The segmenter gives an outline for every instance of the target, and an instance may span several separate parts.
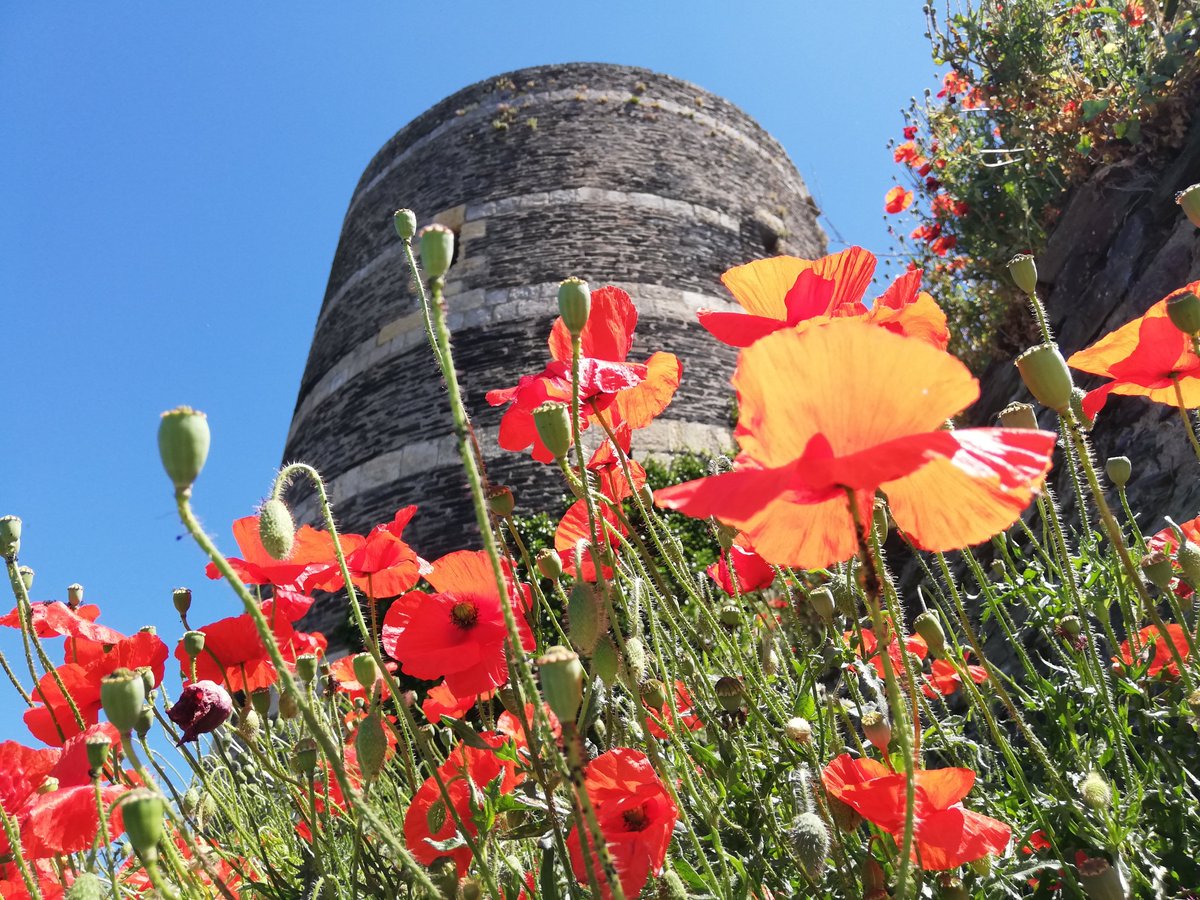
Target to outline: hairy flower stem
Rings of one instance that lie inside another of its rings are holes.
[[[43,896],[37,880],[30,869],[24,857],[21,847],[19,828],[13,817],[0,805],[0,819],[10,848],[9,852],[12,856],[20,872],[28,893],[33,900],[42,900]]]
[[[577,801],[584,814],[585,825],[600,863],[604,877],[612,894],[613,900],[626,900],[621,882],[585,783],[583,740],[574,721],[562,722],[564,745],[567,759],[569,775]]]
[[[1189,410],[1185,404],[1178,376],[1172,375],[1172,381],[1177,403],[1176,403],[1180,416],[1183,421],[1189,441],[1198,460],[1200,460],[1200,439],[1197,435]]]

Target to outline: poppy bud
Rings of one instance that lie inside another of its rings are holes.
[[[293,547],[295,532],[295,524],[292,516],[286,505],[280,500],[272,498],[263,503],[259,510],[258,525],[260,540],[264,548],[273,559],[283,561],[290,557]]]
[[[430,805],[426,813],[427,822],[430,832],[435,834],[443,828],[448,818],[448,811],[443,801],[439,799]]]
[[[993,559],[989,566],[993,575],[997,578],[1002,580],[1006,578],[1007,572],[1004,563],[999,559]]]
[[[658,896],[664,900],[687,900],[690,896],[684,883],[679,875],[672,869],[668,867],[664,871],[659,884],[659,891]]]
[[[1200,548],[1189,540],[1184,539],[1180,544],[1176,552],[1175,558],[1180,567],[1183,579],[1194,589],[1200,589]]]
[[[536,566],[540,574],[549,580],[556,581],[561,575],[563,571],[562,560],[558,553],[552,549],[542,549],[536,556]]]
[[[800,744],[808,744],[811,740],[812,729],[810,724],[807,719],[800,717],[795,717],[787,721],[784,727],[784,731],[787,738]]]
[[[1008,404],[999,414],[1000,426],[1007,428],[1038,429],[1039,427],[1033,405],[1014,401]]]
[[[1132,468],[1130,459],[1123,456],[1111,457],[1105,463],[1106,474],[1115,487],[1122,488],[1127,484],[1132,474]]]
[[[158,853],[157,846],[162,836],[162,825],[165,808],[162,797],[147,788],[138,788],[129,792],[120,802],[124,827],[131,845],[143,862],[148,865],[156,861]]]
[[[380,677],[379,668],[371,654],[365,652],[356,655],[352,661],[352,665],[356,680],[369,692]]]
[[[619,676],[631,689],[641,682],[647,666],[647,658],[645,646],[642,640],[636,636],[626,639],[623,659],[621,660],[622,666]]]
[[[151,706],[147,705],[142,708],[135,729],[139,739],[144,739],[149,732],[153,724],[153,710]]]
[[[826,858],[830,849],[830,835],[822,819],[814,813],[808,812],[798,817],[791,831],[791,842],[796,855],[805,871],[812,879],[819,880],[824,869]]]
[[[879,749],[881,753],[886,754],[891,739],[892,731],[889,722],[877,711],[869,711],[862,716],[862,726],[864,734],[874,747]]]
[[[1167,313],[1173,324],[1182,332],[1188,335],[1195,335],[1200,332],[1200,297],[1187,288],[1183,288],[1168,296],[1166,303]]]
[[[422,268],[429,278],[439,278],[445,275],[453,261],[455,236],[452,230],[442,224],[434,224],[421,229],[417,235],[419,242],[419,250]]]
[[[1080,794],[1085,805],[1094,810],[1100,811],[1109,807],[1112,801],[1112,791],[1111,787],[1101,774],[1093,770],[1086,777],[1080,785]]]
[[[64,900],[104,900],[108,895],[107,888],[96,874],[89,872],[81,872],[63,895]]]
[[[301,738],[294,746],[289,764],[292,771],[302,775],[312,775],[315,771],[318,758],[318,744],[312,737]]]
[[[237,730],[238,735],[247,743],[252,744],[257,738],[261,730],[261,721],[259,716],[253,708],[242,710],[238,723]]]
[[[210,446],[210,431],[205,414],[184,405],[161,415],[158,433],[158,442],[161,460],[177,491],[188,492],[204,466]]]
[[[742,614],[740,609],[736,605],[730,604],[722,606],[718,614],[718,619],[722,625],[728,629],[736,629],[741,622]]]
[[[660,710],[666,705],[667,701],[666,687],[659,679],[649,679],[640,685],[639,692],[641,698],[646,705],[655,710]]]
[[[571,429],[569,409],[567,404],[555,401],[547,401],[534,409],[532,414],[538,435],[551,454],[557,459],[564,458],[571,445]]]
[[[513,493],[509,487],[502,485],[490,485],[487,492],[487,502],[490,512],[499,518],[506,518],[512,515],[515,507],[515,501]]]
[[[1035,259],[1031,254],[1019,254],[1011,259],[1007,265],[1010,276],[1018,288],[1027,295],[1032,295],[1036,292],[1037,282],[1037,271]]]
[[[213,732],[230,717],[233,707],[232,698],[224,687],[210,680],[200,680],[185,686],[177,702],[167,711],[168,718],[183,729],[179,744],[198,740],[200,735]]]
[[[961,879],[949,874],[945,874],[939,877],[939,890],[937,896],[940,900],[969,900],[970,896],[966,890]]]
[[[742,708],[746,699],[744,686],[739,678],[728,676],[722,676],[716,683],[714,690],[718,700],[724,711],[732,713],[736,712]]]
[[[586,655],[592,654],[602,633],[607,630],[607,614],[596,595],[596,590],[592,585],[585,582],[576,582],[570,594],[567,607],[568,632],[572,644]]]
[[[1200,228],[1200,184],[1194,184],[1177,193],[1174,200],[1183,210],[1192,224]]]
[[[1163,551],[1155,551],[1148,554],[1141,559],[1140,564],[1143,573],[1148,580],[1162,591],[1167,592],[1170,588],[1174,575],[1170,558]]]
[[[18,566],[17,572],[22,584],[27,592],[32,591],[35,575],[35,570],[28,566]]]
[[[549,648],[546,654],[537,660],[545,700],[561,723],[573,723],[579,711],[582,699],[582,691],[585,674],[577,654],[565,647],[556,645]]]
[[[485,895],[481,884],[478,879],[472,878],[467,878],[462,880],[458,886],[456,900],[481,900]]]
[[[864,856],[861,871],[861,878],[864,891],[864,900],[873,899],[881,892],[883,900],[888,900],[890,896],[886,890],[886,877],[883,869],[872,854],[868,853]],[[837,801],[840,805],[843,801]]]
[[[560,314],[564,325],[573,336],[580,335],[588,320],[590,312],[590,290],[587,283],[577,278],[571,277],[560,283],[557,297]]]
[[[145,699],[145,689],[142,677],[137,673],[125,668],[119,668],[101,679],[101,705],[108,719],[122,736],[130,734],[137,725]]]
[[[296,672],[298,677],[306,683],[311,684],[316,680],[318,669],[318,658],[313,654],[301,654],[296,661]]]
[[[826,803],[835,826],[841,831],[848,833],[856,831],[863,821],[863,817],[852,807],[832,794],[826,793]]]
[[[251,699],[253,707],[260,717],[265,717],[269,715],[272,699],[271,690],[268,688],[256,690],[251,693]]]
[[[620,665],[620,655],[617,647],[611,636],[606,634],[598,642],[592,654],[592,667],[596,675],[603,681],[605,685],[611,687],[616,681]]]
[[[67,604],[70,609],[75,610],[79,608],[82,604],[84,595],[84,587],[78,583],[74,583],[67,586]]]
[[[367,781],[373,781],[382,770],[386,758],[387,741],[380,713],[376,711],[371,713],[360,722],[356,736],[355,745],[360,769]]]
[[[417,221],[415,213],[411,209],[404,208],[396,210],[393,217],[394,225],[397,235],[403,240],[408,241],[412,239],[416,233],[417,227]]]
[[[290,691],[284,691],[279,695],[278,710],[278,714],[281,719],[286,720],[291,720],[296,718],[299,714],[299,706],[295,694]]]
[[[88,760],[89,773],[95,778],[100,776],[109,759],[111,748],[111,742],[107,735],[100,732],[86,737],[85,742],[85,748]]]
[[[9,561],[14,561],[19,553],[22,528],[22,521],[19,517],[11,515],[0,517],[0,556]]]
[[[1017,357],[1016,364],[1024,384],[1033,396],[1043,405],[1060,413],[1068,409],[1071,401],[1072,383],[1070,374],[1065,361],[1056,346],[1049,344],[1041,344],[1027,350]]]
[[[182,641],[185,651],[189,658],[194,660],[204,649],[206,637],[205,632],[195,631],[189,631],[184,634]]]
[[[1187,700],[1188,705],[1193,715],[1200,716],[1200,690],[1196,690],[1190,694]]]
[[[925,610],[914,619],[913,628],[920,637],[924,639],[930,653],[937,659],[943,658],[945,651],[945,634],[941,623],[936,613],[930,610]]]
[[[1086,432],[1091,430],[1094,426],[1096,422],[1096,416],[1089,416],[1085,410],[1083,404],[1086,394],[1082,389],[1077,387],[1073,387],[1071,393],[1070,408],[1077,424]]]
[[[835,598],[832,591],[827,586],[821,586],[812,591],[809,596],[809,604],[812,610],[822,621],[829,623],[833,622],[836,606]]]
[[[190,817],[194,816],[201,807],[201,796],[199,790],[193,786],[186,790],[181,799],[181,809],[185,815]]]

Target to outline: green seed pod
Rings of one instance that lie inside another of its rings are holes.
[[[1031,254],[1019,254],[1011,259],[1007,265],[1009,273],[1019,290],[1028,295],[1035,295],[1037,284],[1037,271],[1035,259]]]
[[[310,776],[315,772],[318,759],[318,744],[312,737],[301,738],[294,746],[289,764],[293,772],[300,775]]]
[[[286,505],[280,500],[273,498],[264,502],[259,511],[258,526],[260,540],[264,548],[273,559],[283,561],[290,557],[293,547],[296,527],[292,516]]]
[[[936,613],[927,609],[915,618],[913,627],[917,634],[924,639],[930,653],[934,658],[939,659],[943,658],[945,654],[945,634],[941,622]]]
[[[210,445],[210,431],[205,415],[189,407],[183,406],[162,414],[158,434],[158,442],[161,460],[177,491],[189,493],[192,485],[204,467]]]
[[[35,577],[35,570],[28,566],[18,566],[17,571],[26,592],[32,591]]]
[[[598,642],[592,654],[592,667],[596,675],[603,681],[605,685],[611,687],[616,683],[620,666],[620,653],[611,635],[605,634]]]
[[[296,696],[290,691],[285,690],[280,694],[278,704],[278,714],[280,719],[287,720],[294,720],[299,714],[299,706]]]
[[[456,900],[481,900],[485,895],[483,888],[479,880],[474,878],[465,878],[459,883],[456,895]]]
[[[85,748],[88,760],[89,772],[95,777],[99,777],[108,761],[111,750],[111,741],[104,733],[96,733],[85,739]]]
[[[101,704],[107,718],[122,735],[130,734],[138,723],[145,700],[145,687],[141,675],[126,668],[119,668],[101,679]]]
[[[190,611],[192,600],[192,593],[190,589],[185,587],[181,587],[173,590],[172,595],[173,604],[177,612],[181,617],[186,615]]]
[[[78,583],[74,583],[67,586],[67,604],[70,609],[76,610],[82,605],[84,596],[84,589],[82,585]]]
[[[1185,287],[1168,296],[1167,301],[1167,313],[1173,324],[1182,332],[1189,335],[1195,335],[1200,332],[1200,297]]]
[[[357,733],[355,743],[360,768],[367,781],[373,781],[382,770],[386,758],[387,742],[381,715],[377,711],[370,714],[360,722]]]
[[[1059,623],[1059,630],[1068,638],[1073,640],[1079,638],[1082,633],[1082,621],[1078,616],[1070,615],[1061,619]]]
[[[1175,558],[1180,567],[1183,579],[1195,590],[1200,589],[1200,547],[1188,540],[1184,540],[1177,549]]]
[[[655,679],[650,679],[641,684],[639,691],[641,698],[646,705],[655,710],[660,710],[667,704],[666,688],[662,681]]]
[[[741,624],[742,618],[742,611],[736,604],[726,604],[719,609],[718,619],[723,626],[730,629],[736,628]]]
[[[1069,408],[1073,386],[1067,365],[1056,346],[1049,344],[1041,344],[1027,350],[1017,357],[1016,364],[1024,384],[1033,396],[1046,407],[1062,413]]]
[[[1119,488],[1124,487],[1128,482],[1132,473],[1131,461],[1126,456],[1110,457],[1105,464],[1105,471],[1113,485]]]
[[[809,594],[809,605],[812,611],[824,622],[828,624],[833,622],[836,609],[836,602],[832,591],[826,585],[815,589]]]
[[[490,512],[499,518],[504,519],[512,515],[515,508],[515,499],[512,491],[509,487],[502,485],[489,485],[487,492],[487,503]]]
[[[206,637],[205,632],[195,631],[187,631],[184,635],[182,640],[185,652],[190,659],[195,659],[204,649]]]
[[[1180,205],[1190,222],[1196,227],[1200,227],[1200,184],[1194,184],[1175,194],[1175,202]]]
[[[573,335],[580,335],[588,320],[590,312],[590,290],[587,283],[577,278],[572,277],[561,282],[558,289],[558,303],[560,315],[567,330]]]
[[[262,689],[252,692],[251,697],[253,708],[260,718],[268,716],[270,711],[272,699],[272,693],[270,689]]]
[[[830,850],[831,841],[829,832],[825,824],[819,816],[811,812],[807,812],[798,817],[791,831],[791,839],[793,848],[806,873],[814,880],[819,880],[824,870],[826,859]]]
[[[889,722],[877,711],[869,711],[862,716],[862,724],[863,732],[872,745],[879,749],[881,753],[886,754],[891,741],[892,731]]]
[[[1165,592],[1171,589],[1171,583],[1174,577],[1174,573],[1170,558],[1163,551],[1154,551],[1143,557],[1140,562],[1142,572],[1146,578],[1160,590]]]
[[[622,664],[622,669],[619,675],[621,679],[631,691],[635,691],[642,680],[647,666],[647,655],[644,642],[637,636],[626,639]]]
[[[969,900],[970,895],[959,878],[949,874],[945,874],[939,877],[937,900]]]
[[[999,412],[1000,427],[1030,429],[1035,430],[1039,428],[1034,407],[1030,404],[1013,401]]]
[[[607,630],[607,613],[597,597],[595,588],[589,583],[580,581],[575,584],[570,594],[567,609],[568,631],[571,642],[584,654],[591,655],[595,649],[600,636]]]
[[[0,517],[0,556],[9,561],[14,561],[19,554],[22,526],[22,521],[18,516],[9,515]]]
[[[380,677],[380,673],[377,663],[370,653],[365,652],[356,655],[352,661],[352,665],[356,680],[369,692]]]
[[[395,211],[393,218],[395,230],[398,236],[403,240],[408,241],[412,239],[416,233],[417,229],[417,219],[415,213],[409,209],[406,208]]]
[[[746,698],[744,686],[739,678],[728,676],[722,676],[716,683],[714,690],[720,705],[725,712],[736,712],[744,706]]]
[[[318,658],[313,654],[301,654],[296,661],[296,668],[297,676],[307,684],[311,684],[316,680],[318,671]]]
[[[555,401],[548,401],[533,409],[533,416],[535,427],[540,438],[551,454],[557,459],[564,458],[571,445],[571,429],[569,408],[567,404]]]
[[[558,553],[552,549],[544,549],[538,552],[535,562],[539,573],[544,577],[552,581],[558,580],[561,576],[563,571],[562,560]]]
[[[1112,788],[1099,772],[1092,770],[1081,783],[1079,788],[1081,797],[1085,805],[1096,811],[1107,809],[1112,804]]]
[[[152,864],[157,858],[157,846],[162,837],[162,826],[165,809],[163,798],[149,789],[137,788],[125,795],[120,804],[124,826],[131,845],[144,864]]]
[[[152,706],[147,705],[142,708],[135,730],[140,740],[144,739],[149,732],[153,724],[154,719]]]
[[[430,279],[443,277],[450,267],[454,256],[455,237],[452,230],[442,224],[434,224],[421,229],[418,233],[420,259],[425,275]]]
[[[784,730],[787,738],[799,744],[805,745],[811,742],[812,728],[807,719],[800,717],[794,717],[785,724]]]
[[[104,900],[108,895],[106,887],[99,877],[93,873],[85,871],[79,874],[63,895],[64,900]]]
[[[549,648],[545,654],[537,660],[545,700],[561,723],[574,722],[580,708],[585,674],[577,654],[565,647],[556,645]]]

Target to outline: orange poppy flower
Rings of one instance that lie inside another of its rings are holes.
[[[1072,354],[1067,361],[1071,367],[1112,380],[1087,394],[1083,401],[1084,413],[1092,419],[1103,407],[1109,394],[1146,397],[1156,402],[1179,407],[1174,382],[1177,378],[1185,406],[1190,409],[1200,406],[1200,360],[1193,351],[1189,337],[1175,327],[1167,315],[1168,297],[1156,303],[1143,315],[1103,337],[1090,347]],[[1189,284],[1170,296],[1185,292],[1200,294],[1200,280]]]
[[[706,574],[729,596],[754,592],[770,585],[774,581],[775,571],[766,560],[757,554],[749,544],[744,535],[738,535],[730,546],[728,551],[721,554],[719,560],[706,568]]]
[[[576,573],[575,547],[594,541],[607,546],[610,552],[615,555],[617,551],[617,540],[612,532],[626,533],[626,529],[611,507],[629,498],[645,484],[647,476],[644,467],[632,460],[628,461],[633,484],[626,478],[619,459],[609,441],[605,441],[596,449],[587,465],[588,475],[596,484],[600,500],[597,511],[597,528],[603,532],[594,539],[589,533],[590,526],[586,501],[581,499],[570,506],[557,526],[554,539],[555,549],[562,557],[564,572],[590,582],[596,581],[595,565],[591,553],[585,549],[582,555],[582,572]],[[604,578],[611,578],[613,574],[611,567],[603,566]],[[628,436],[628,429],[623,428],[617,437]],[[627,442],[623,449],[628,455],[629,449]]]
[[[979,386],[962,362],[926,344],[859,321],[834,321],[819,326],[769,335],[743,351],[733,380],[741,406],[736,436],[742,448],[733,471],[659,490],[654,497],[659,505],[701,518],[712,516],[745,532],[757,552],[770,562],[812,569],[846,560],[858,547],[846,493],[853,491],[862,521],[869,521],[876,490],[885,492],[895,524],[921,549],[943,551],[982,542],[1012,524],[1037,493],[1049,468],[1056,435],[1043,431],[995,428],[940,430],[945,421],[978,398]]]
[[[860,318],[893,331],[921,339],[943,350],[950,340],[945,315],[928,293],[920,291],[921,271],[915,268],[898,277],[869,309],[862,300],[875,272],[876,257],[859,246],[815,260],[784,256],[755,261],[727,270],[721,280],[747,313],[699,311],[700,324],[721,342],[743,348],[776,331],[837,318]]]
[[[1166,626],[1166,635],[1154,625],[1143,628],[1139,633],[1140,641],[1143,651],[1135,658],[1130,649],[1129,641],[1123,641],[1120,645],[1116,668],[1123,666],[1129,668],[1142,663],[1146,654],[1146,648],[1153,647],[1153,653],[1144,676],[1152,678],[1162,673],[1168,677],[1175,678],[1179,677],[1179,668],[1167,641],[1173,644],[1181,659],[1186,661],[1190,653],[1187,639],[1182,625],[1170,623]]]
[[[889,214],[897,214],[905,210],[911,205],[913,198],[913,192],[900,186],[894,186],[885,194],[885,212]]]

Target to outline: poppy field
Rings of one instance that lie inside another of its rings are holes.
[[[1176,524],[1158,510],[1131,510],[1126,492],[1137,462],[1094,459],[1089,442],[1111,393],[1178,408],[1177,437],[1200,452],[1193,411],[1200,403],[1200,282],[1182,286],[1127,324],[1065,360],[1046,321],[1032,256],[1008,264],[1039,341],[1014,359],[1029,396],[1006,407],[997,427],[956,427],[981,390],[970,370],[947,351],[952,329],[914,266],[869,301],[877,260],[858,246],[815,260],[776,256],[732,268],[722,280],[744,312],[700,312],[711,339],[740,349],[732,386],[737,398],[736,456],[713,460],[708,476],[652,490],[638,455],[639,433],[667,410],[690,363],[663,349],[631,359],[638,300],[619,288],[564,280],[541,372],[513,372],[510,386],[459,384],[443,292],[455,235],[400,209],[394,226],[418,288],[430,347],[444,381],[479,531],[474,543],[432,560],[404,538],[418,507],[408,505],[363,535],[340,533],[319,472],[300,461],[281,468],[253,513],[231,524],[238,555],[226,557],[198,521],[211,434],[204,414],[184,406],[162,414],[157,441],[180,521],[197,546],[197,571],[229,586],[229,616],[198,623],[186,587],[174,591],[178,633],[117,633],[73,584],[65,602],[32,600],[40,536],[0,517],[0,541],[16,603],[0,625],[20,630],[25,656],[0,662],[26,709],[27,740],[0,742],[0,895],[39,898],[734,898],[1200,897],[1200,672],[1195,591],[1200,588],[1200,518]],[[463,395],[484,395],[502,413],[499,446],[556,470],[572,499],[546,547],[522,533],[519,496],[488,479]],[[326,635],[303,631],[304,616],[316,601],[344,606],[361,649],[330,659]],[[678,536],[683,517],[703,523],[718,562],[696,568]],[[284,497],[298,479],[315,486],[322,520],[297,527]],[[1200,220],[1200,192],[1180,195],[1186,214]],[[1054,485],[1070,485],[1082,502],[1059,504]]]

